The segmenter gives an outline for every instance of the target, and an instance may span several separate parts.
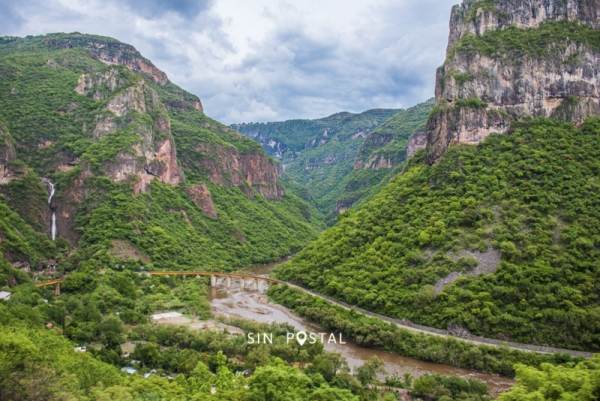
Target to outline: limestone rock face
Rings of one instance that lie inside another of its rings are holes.
[[[210,191],[204,183],[200,183],[191,187],[186,190],[187,193],[202,211],[206,215],[212,218],[217,218],[217,213],[212,200]]]
[[[458,41],[468,33],[480,36],[487,31],[506,28],[512,26],[519,28],[538,27],[544,22],[555,21],[576,21],[589,26],[594,29],[600,29],[600,0],[504,0],[494,2],[493,6],[498,11],[494,12],[484,6],[480,0],[464,0],[462,4],[453,7],[451,16],[448,48],[449,52]]]
[[[196,161],[198,167],[205,169],[209,180],[215,184],[230,186],[243,186],[246,182],[256,191],[266,199],[271,200],[279,200],[284,194],[284,188],[278,185],[278,180],[277,167],[275,162],[265,156],[262,152],[256,151],[246,154],[240,154],[235,147],[228,148],[217,144],[200,143],[196,146],[196,150],[211,155],[211,157],[204,157]]]
[[[455,46],[467,35],[483,36],[486,32],[512,27],[525,28],[538,28],[543,22],[560,21],[571,21],[596,30],[600,29],[599,13],[600,0],[581,1],[573,0],[512,0],[495,2],[493,10],[481,6],[481,2],[466,0],[462,4],[453,8],[451,19],[447,61],[437,72],[436,87],[436,107],[427,124],[427,141],[425,163],[431,164],[437,161],[451,144],[477,144],[493,133],[507,133],[512,121],[520,119],[527,115],[535,117],[549,117],[572,122],[576,124],[582,123],[588,116],[600,114],[600,78],[598,69],[600,54],[584,44],[571,41],[565,43],[564,51],[550,52],[548,57],[494,57],[475,51],[457,51]]]
[[[14,177],[14,172],[10,166],[10,163],[16,159],[16,153],[12,139],[9,133],[7,128],[4,123],[0,121],[0,184],[6,184],[10,182]]]
[[[56,35],[48,34],[44,44],[51,46],[66,49],[81,47],[87,49],[100,60],[108,64],[116,64],[128,66],[134,72],[142,74],[146,76],[159,85],[166,85],[168,81],[167,75],[159,69],[149,60],[143,57],[133,46],[108,38],[96,37],[76,33],[68,35]]]
[[[417,151],[426,147],[427,141],[427,132],[425,131],[423,132],[418,132],[414,134],[409,138],[407,148],[407,159],[413,156]]]
[[[183,179],[183,173],[178,165],[175,145],[172,137],[170,121],[166,114],[166,110],[160,101],[156,92],[146,84],[145,80],[141,79],[134,85],[122,90],[108,101],[102,113],[96,116],[96,125],[93,129],[93,137],[99,141],[104,139],[108,135],[120,129],[132,131],[139,136],[139,141],[128,151],[119,153],[114,159],[103,164],[102,169],[107,176],[114,182],[125,182],[133,176],[137,176],[137,181],[134,187],[136,193],[142,193],[147,192],[150,181],[155,177],[165,184],[178,185]],[[152,126],[144,121],[135,121],[135,115],[151,113],[152,117]],[[123,125],[128,118],[133,118],[131,123]],[[86,78],[80,79],[79,88]]]

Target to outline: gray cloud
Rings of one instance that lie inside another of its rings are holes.
[[[133,45],[168,74],[172,81],[202,98],[207,114],[225,123],[277,120],[295,118],[319,118],[342,110],[356,112],[372,108],[408,107],[433,96],[435,69],[444,61],[450,9],[457,0],[378,0],[368,3],[358,0],[312,0],[291,4],[281,0],[255,0],[247,3],[236,0],[124,0],[22,0],[19,4],[0,1],[0,35],[20,35],[78,31],[113,37]]]
[[[0,27],[2,27],[2,31],[9,32],[16,30],[22,23],[23,25],[24,20],[14,9],[14,2],[0,2]]]
[[[213,0],[124,0],[113,0],[116,4],[120,4],[124,3],[131,13],[137,14],[145,18],[151,19],[164,17],[165,13],[172,12],[176,13],[185,18],[193,18],[203,11],[207,10],[212,6]]]

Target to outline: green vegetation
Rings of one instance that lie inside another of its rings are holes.
[[[546,22],[535,28],[521,28],[511,27],[504,29],[489,31],[480,36],[469,34],[464,36],[456,45],[449,54],[448,59],[456,52],[467,54],[479,53],[492,58],[502,60],[517,61],[524,57],[535,59],[544,59],[553,58],[562,59],[566,49],[570,44],[583,45],[588,47],[597,52],[600,51],[600,32],[575,22]]]
[[[289,180],[297,182],[308,190],[310,198],[329,222],[336,214],[334,210],[337,201],[345,194],[345,178],[352,173],[356,157],[368,134],[400,111],[374,109],[359,114],[339,113],[325,118],[314,120],[291,120],[283,122],[248,124],[233,124],[233,128],[260,142],[269,154],[283,161],[286,165],[285,173]]]
[[[455,376],[448,377],[437,374],[432,375],[426,374],[414,381],[413,394],[429,398],[435,401],[467,400],[472,401],[483,401],[490,400],[489,393],[489,389],[482,383],[472,379],[465,380]]]
[[[366,203],[384,187],[394,175],[402,171],[407,158],[408,139],[413,135],[425,132],[425,126],[429,113],[434,105],[434,98],[401,112],[383,124],[369,135],[365,140],[356,158],[356,164],[360,163],[363,167],[352,171],[341,184],[345,190],[342,196],[338,198],[338,204],[347,207],[351,206],[356,209]],[[376,167],[379,162],[383,162],[382,166]],[[389,162],[393,167],[388,167]]]
[[[456,101],[456,105],[457,109],[466,108],[474,108],[476,109],[481,108],[485,108],[487,107],[487,103],[477,98],[469,98],[467,99],[459,99]]]
[[[564,366],[553,366],[545,363],[539,368],[520,365],[516,367],[518,384],[507,393],[499,396],[498,401],[545,400],[549,401],[568,400],[589,401],[598,400],[600,393],[600,355],[596,355],[592,359],[575,364],[571,363]]]
[[[150,268],[230,270],[275,260],[296,252],[316,237],[323,225],[319,211],[287,190],[280,201],[267,201],[241,177],[232,177],[226,166],[235,156],[260,162],[259,169],[273,167],[275,162],[266,155],[259,144],[206,116],[195,108],[198,99],[172,83],[160,86],[122,65],[106,65],[88,50],[76,46],[87,46],[87,39],[106,40],[109,52],[125,45],[113,39],[75,34],[57,34],[24,38],[0,38],[0,139],[3,153],[17,156],[6,165],[15,178],[0,187],[0,207],[3,211],[1,247],[7,260],[37,268],[47,266],[47,260],[54,260],[72,270],[86,263],[97,263],[116,241],[122,241],[134,251],[143,254]],[[131,168],[140,168],[147,162],[140,149],[153,152],[156,144],[170,137],[169,124],[177,151],[178,161],[185,173],[185,182],[175,187],[152,180],[149,193],[134,195],[135,173]],[[204,182],[210,191],[218,218],[207,217],[188,194],[190,187]],[[44,176],[57,185],[52,207],[59,209],[59,238],[55,244],[48,237],[51,212],[47,201],[48,194],[40,182]],[[110,101],[132,92],[139,105],[125,104],[118,115],[108,110]],[[67,261],[69,243],[79,247],[77,260]],[[116,173],[131,176],[116,183],[106,176]],[[2,277],[1,286],[12,280],[14,269]],[[78,91],[74,90],[82,82],[90,82]],[[68,45],[74,48],[60,49],[55,46]]]
[[[348,310],[340,306],[334,305],[324,299],[309,295],[300,290],[285,286],[275,286],[269,290],[268,295],[272,300],[289,308],[299,315],[330,331],[342,333],[343,337],[350,339],[359,345],[391,352],[421,360],[488,372],[510,377],[515,375],[514,364],[521,363],[530,366],[539,366],[543,363],[559,364],[581,360],[581,358],[574,358],[569,354],[543,354],[508,349],[508,346],[498,346],[476,345],[450,337],[449,338],[413,332],[377,318],[365,316],[353,309]]]
[[[290,325],[256,323],[240,319],[225,319],[224,324],[240,328],[247,333],[271,333],[273,342],[248,342],[246,335],[230,334],[227,328],[197,330],[170,324],[147,324],[148,315],[161,310],[179,310],[194,317],[205,318],[209,316],[207,279],[184,280],[178,276],[149,277],[137,274],[136,264],[130,261],[124,263],[108,256],[103,262],[104,274],[98,275],[92,265],[70,275],[63,285],[69,291],[56,298],[51,288],[36,288],[27,284],[16,287],[9,302],[0,305],[0,398],[15,400],[50,400],[68,397],[93,401],[114,399],[125,400],[286,400],[371,400],[376,392],[368,389],[350,374],[346,361],[338,354],[323,351],[323,343],[299,345],[296,341],[288,342],[285,336],[294,329]],[[366,384],[378,384],[373,374],[381,371],[381,361],[371,360],[358,369],[359,377]],[[134,366],[137,374],[127,375],[118,369],[123,366]],[[87,353],[75,352],[74,346],[87,344]],[[240,373],[247,369],[253,374],[247,380]],[[126,346],[129,350],[128,356],[121,348]],[[54,327],[44,328],[50,322]]]
[[[424,325],[443,328],[450,322],[461,324],[475,334],[518,342],[592,351],[599,350],[600,316],[597,290],[600,235],[599,186],[600,120],[593,118],[579,128],[568,124],[541,119],[517,123],[510,134],[491,137],[477,146],[451,147],[438,165],[428,166],[421,164],[422,151],[409,161],[402,175],[397,175],[378,195],[356,212],[344,213],[338,223],[276,272],[279,278],[298,282],[349,303],[395,318],[407,318]],[[458,256],[462,250],[485,252],[491,247],[501,252],[501,259],[496,271],[476,277],[468,276],[477,260]],[[462,277],[436,294],[434,284],[452,272],[463,272]]]

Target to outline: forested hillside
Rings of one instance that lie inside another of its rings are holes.
[[[565,348],[596,350],[600,349],[600,312],[598,297],[600,222],[598,189],[600,120],[592,119],[580,128],[547,120],[533,120],[515,125],[512,134],[491,137],[477,146],[451,147],[438,165],[422,165],[423,151],[418,152],[401,175],[397,175],[376,197],[356,212],[345,213],[336,227],[330,229],[278,271],[278,277],[303,283],[321,292],[388,316],[410,319],[421,324],[442,328],[453,322],[477,334],[518,342],[559,346]]]
[[[356,157],[353,171],[345,177],[340,186],[345,187],[342,195],[337,197],[335,208],[336,212],[340,213],[352,207],[356,208],[365,203],[381,190],[395,174],[401,172],[408,158],[417,150],[424,147],[424,131],[427,118],[434,105],[434,101],[432,99],[400,112],[368,135],[362,145]]]
[[[261,124],[234,124],[233,128],[260,142],[268,153],[281,160],[285,168],[285,176],[307,188],[305,199],[312,200],[330,222],[339,214],[355,205],[364,203],[381,190],[393,174],[401,170],[406,160],[410,137],[424,129],[428,114],[434,106],[433,99],[405,110],[370,110],[360,114],[340,113],[319,120],[294,120]]]
[[[345,188],[342,182],[352,172],[356,156],[365,139],[371,132],[400,111],[395,109],[387,110],[374,109],[358,114],[343,112],[325,118],[313,120],[292,120],[281,122],[238,124],[232,125],[233,128],[254,139],[262,144],[267,153],[281,160],[285,168],[285,175],[305,187],[309,194],[310,198],[323,214],[333,216],[337,214],[334,210],[336,201],[344,193]]]
[[[110,254],[157,268],[200,269],[230,269],[278,259],[297,251],[317,236],[321,226],[317,210],[285,189],[278,180],[276,162],[265,154],[259,144],[206,116],[199,99],[169,81],[167,77],[132,47],[109,38],[77,34],[53,34],[44,36],[0,39],[0,206],[3,210],[1,247],[5,259],[18,269],[43,271],[55,265],[60,272],[75,269],[83,263]],[[0,283],[15,282],[15,275],[9,272]],[[51,240],[54,218],[57,234],[56,242]]]

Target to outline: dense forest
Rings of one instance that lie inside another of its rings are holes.
[[[574,349],[599,350],[600,312],[597,293],[599,224],[597,188],[600,120],[592,118],[579,129],[571,124],[539,119],[516,123],[511,134],[491,137],[477,146],[458,146],[450,148],[439,164],[428,166],[420,162],[421,152],[371,201],[356,212],[343,213],[337,224],[277,271],[278,278],[299,282],[352,304],[389,316],[409,319],[422,324],[444,329],[450,321],[462,325],[474,333],[517,342],[551,345]],[[470,274],[489,257],[499,252],[498,259],[488,267],[492,274],[480,275]],[[442,280],[453,272],[459,272],[453,284],[444,286]]]
[[[436,98],[406,109],[372,109],[359,114],[343,112],[321,119],[227,126],[207,117],[199,98],[179,87],[133,47],[112,38],[76,33],[0,38],[0,400],[164,401],[169,400],[326,401],[343,400],[512,401],[600,400],[600,355],[527,352],[511,348],[504,341],[600,353],[600,104],[597,96],[600,43],[597,2],[568,0],[512,2],[466,0],[452,9],[447,59],[437,72]],[[167,271],[235,271],[289,257],[271,276],[282,281],[252,298],[310,325],[340,335],[356,345],[416,359],[516,379],[514,387],[498,396],[471,376],[386,372],[386,362],[375,356],[352,368],[341,353],[327,351],[322,343],[289,342],[289,334],[299,333],[292,324],[255,322],[228,314],[212,314],[208,278],[187,279]],[[448,337],[407,330],[386,320],[386,316],[449,331]],[[497,347],[463,339],[470,333],[503,341]],[[152,315],[178,310],[181,321],[166,324]],[[249,342],[248,334],[273,334],[273,341]],[[379,318],[358,312],[357,307],[378,313]],[[60,287],[38,285],[59,278]]]
[[[107,65],[88,49],[76,47],[89,41],[128,48],[114,39],[93,36],[57,34],[47,36],[0,39],[0,137],[5,175],[0,186],[3,233],[2,252],[10,262],[41,269],[52,259],[66,270],[76,269],[82,261],[98,252],[112,251],[124,258],[142,259],[150,268],[209,269],[227,270],[275,260],[296,252],[316,237],[323,225],[317,209],[285,189],[275,178],[276,166],[257,143],[206,116],[197,108],[200,100],[170,82],[161,85],[148,76],[121,65]],[[54,211],[59,236],[54,243],[50,236],[51,216]],[[56,194],[49,205],[50,181],[56,187]],[[142,58],[133,48],[127,57]],[[254,179],[248,182],[242,174]]]
[[[285,167],[285,176],[305,187],[303,199],[312,202],[325,216],[328,223],[332,224],[339,213],[349,208],[366,202],[379,191],[389,180],[391,176],[400,171],[407,158],[407,143],[410,136],[423,128],[434,103],[432,99],[404,110],[369,110],[359,114],[343,112],[325,118],[314,120],[292,120],[281,122],[235,124],[231,126],[261,143],[266,152],[280,160]]]

